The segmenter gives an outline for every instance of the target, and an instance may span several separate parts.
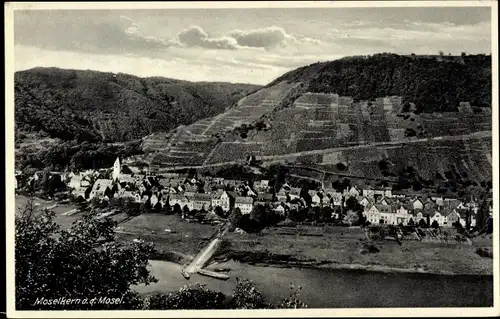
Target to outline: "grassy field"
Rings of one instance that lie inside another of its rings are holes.
[[[262,234],[243,234],[231,233],[226,235],[225,239],[230,243],[227,249],[230,255],[235,252],[240,256],[245,256],[242,252],[255,253],[259,252],[265,255],[274,255],[274,259],[287,260],[287,255],[300,262],[317,264],[321,264],[325,267],[338,267],[342,265],[372,269],[396,269],[408,271],[415,271],[439,273],[482,274],[492,274],[492,259],[479,257],[474,251],[479,247],[488,247],[487,243],[491,244],[491,239],[483,238],[477,239],[472,246],[452,244],[428,243],[407,240],[403,242],[401,246],[391,240],[374,244],[381,250],[377,253],[361,253],[365,237],[362,229],[328,226],[302,226],[300,227],[277,227],[265,229]],[[247,261],[253,259],[247,257]]]
[[[214,226],[206,224],[183,222],[179,215],[143,214],[121,224],[117,230],[118,237],[122,240],[132,240],[136,238],[142,239],[146,242],[152,242],[160,253],[157,259],[164,259],[184,263],[192,259],[206,243],[216,230]]]

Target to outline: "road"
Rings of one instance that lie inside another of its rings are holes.
[[[351,146],[340,147],[336,148],[322,149],[277,155],[269,155],[260,157],[259,160],[267,163],[280,162],[288,159],[306,155],[320,155],[334,152],[376,147],[394,146],[403,144],[418,143],[434,141],[441,141],[445,140],[447,141],[467,139],[472,138],[491,137],[492,131],[480,131],[469,134],[463,135],[440,136],[436,137],[390,141],[369,143]],[[201,165],[193,165],[164,167],[159,170],[167,171],[183,169],[200,169],[212,167],[220,167],[243,163],[245,159]]]

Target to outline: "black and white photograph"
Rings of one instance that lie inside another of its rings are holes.
[[[466,315],[499,315],[498,282],[498,166],[498,90],[497,3],[492,1],[379,2],[375,1],[271,2],[70,3],[6,3],[6,185],[8,313],[13,317],[142,316],[257,316],[295,316],[349,315],[400,314]]]

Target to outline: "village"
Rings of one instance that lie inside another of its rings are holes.
[[[455,227],[457,223],[470,228],[475,226],[479,204],[472,195],[467,199],[447,198],[426,195],[410,196],[387,187],[379,189],[369,187],[359,188],[355,185],[348,186],[342,191],[323,185],[317,189],[303,189],[286,180],[278,189],[268,180],[238,180],[209,176],[198,177],[177,173],[167,173],[157,174],[155,169],[148,168],[144,171],[122,163],[118,157],[111,169],[89,170],[78,173],[64,173],[50,172],[48,179],[57,179],[61,189],[66,189],[66,194],[72,202],[86,202],[92,206],[100,206],[107,203],[121,201],[137,206],[139,211],[144,210],[159,212],[165,211],[176,212],[186,219],[190,216],[202,214],[201,218],[219,224],[233,211],[237,209],[243,215],[249,214],[258,206],[263,206],[285,220],[304,208],[325,210],[332,215],[325,219],[340,221],[350,226],[359,224],[357,215],[364,220],[363,224],[376,224],[405,226],[412,225],[423,227]],[[25,176],[19,170],[16,174],[16,190],[34,188],[41,183],[43,172],[37,172],[32,176]],[[490,204],[489,211],[490,217],[492,209]]]

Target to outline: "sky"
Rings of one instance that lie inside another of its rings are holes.
[[[127,73],[143,77],[159,76],[194,81],[215,81],[266,84],[288,71],[316,62],[332,60],[346,56],[391,52],[401,54],[437,54],[441,51],[454,54],[467,53],[491,54],[491,12],[489,7],[435,8],[430,7],[406,8],[373,7],[368,8],[187,9],[121,10],[16,10],[14,14],[14,55],[16,71],[40,66]]]

